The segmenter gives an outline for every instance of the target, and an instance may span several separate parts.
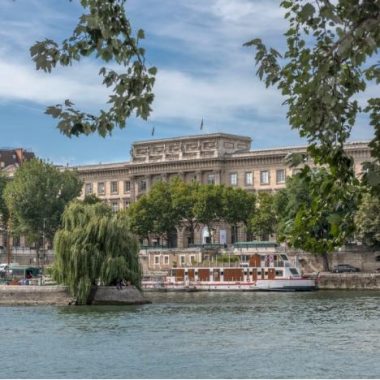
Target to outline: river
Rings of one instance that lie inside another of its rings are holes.
[[[0,307],[0,378],[224,378],[380,378],[380,291],[321,291],[302,293],[147,293],[153,302],[149,305],[136,306],[30,307]]]

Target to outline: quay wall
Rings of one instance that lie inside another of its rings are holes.
[[[380,266],[380,251],[370,251],[357,247],[350,249],[346,248],[335,252],[329,255],[329,262],[331,270],[335,266],[341,264],[349,264],[360,269],[363,272],[375,272]],[[288,249],[287,253],[289,258],[293,259],[297,258],[304,273],[315,273],[323,271],[323,262],[321,256],[316,256],[306,252]]]
[[[51,286],[15,285],[0,285],[0,305],[51,305],[62,306],[75,304],[75,299],[69,295],[66,287],[57,285]],[[150,303],[136,287],[130,286],[124,287],[120,290],[110,286],[98,286],[91,294],[90,299],[92,304],[100,305],[104,304],[125,305],[132,305]]]
[[[116,305],[120,304],[127,305],[133,305],[150,303],[136,287],[132,286],[125,286],[120,289],[115,288],[117,287],[105,286],[100,286],[95,289],[95,291],[91,296],[91,303],[95,305],[105,305],[109,304]]]
[[[69,305],[75,302],[69,295],[65,286],[54,286],[12,285],[0,285],[0,305]]]
[[[340,274],[332,273],[328,273],[324,272],[319,274],[317,281],[319,289],[324,290],[380,290],[380,273],[338,273]]]

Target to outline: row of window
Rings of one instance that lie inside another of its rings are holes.
[[[120,207],[120,202],[117,200],[114,200],[110,201],[110,206],[111,204],[112,211],[116,212],[119,211]],[[130,199],[128,198],[123,200],[123,206],[124,208],[128,208],[130,204]]]
[[[271,181],[270,172],[269,170],[263,170],[261,171],[260,172],[260,183],[261,185],[265,185],[270,184]],[[276,184],[280,184],[285,183],[286,177],[285,169],[279,169],[277,170],[276,171]],[[245,172],[245,185],[248,186],[252,186],[253,184],[254,179],[253,172]],[[238,173],[230,173],[230,185],[233,186],[237,186],[238,184]]]
[[[260,184],[265,185],[270,184],[271,179],[269,170],[261,170],[260,173]],[[280,184],[285,183],[286,176],[285,169],[277,169],[276,172],[276,184]],[[245,186],[253,186],[254,176],[253,172],[245,172]],[[110,181],[110,194],[119,194],[119,181]],[[239,181],[238,173],[230,173],[229,177],[230,185],[233,186],[237,186]],[[105,195],[106,191],[105,187],[107,183],[103,182],[97,182],[97,195]],[[93,185],[92,183],[85,183],[85,193],[86,195],[90,194],[94,192]],[[207,175],[207,184],[216,184],[216,175],[211,173]],[[138,187],[139,191],[146,191],[147,185],[145,180],[139,180]],[[128,193],[131,189],[131,185],[130,181],[124,181],[124,193]]]
[[[158,255],[154,256],[154,263],[155,265],[159,265],[160,263],[160,257],[161,256]],[[181,265],[185,265],[186,256],[182,255],[178,258],[180,259],[180,263]],[[164,261],[163,263],[164,265],[168,265],[169,263],[169,257],[170,256],[166,255],[164,256],[163,257]],[[191,263],[195,263],[195,256],[191,255],[190,257],[190,261]]]
[[[110,184],[110,190],[111,194],[119,194],[119,181],[111,181]],[[105,189],[106,183],[104,182],[98,182],[97,185],[97,194],[100,195],[105,195],[106,191],[106,187]],[[86,195],[94,193],[93,184],[91,183],[86,183],[85,186],[85,193]],[[126,193],[130,191],[131,187],[130,181],[124,181],[124,193]]]

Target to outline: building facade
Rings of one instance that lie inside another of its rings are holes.
[[[14,148],[16,149],[8,148],[0,148],[0,172],[8,177],[12,177],[17,169],[24,161],[29,160],[35,157],[34,153],[26,150],[22,148]]]
[[[251,138],[243,136],[221,133],[210,134],[136,142],[132,145],[130,161],[110,164],[88,165],[74,167],[83,181],[82,197],[93,193],[111,205],[114,211],[125,208],[135,201],[142,195],[147,193],[155,182],[161,180],[169,180],[173,177],[177,176],[188,182],[194,180],[206,184],[223,184],[227,186],[239,187],[252,192],[268,191],[272,192],[283,188],[287,177],[293,175],[299,168],[290,168],[286,163],[285,158],[291,153],[301,153],[306,152],[306,146],[255,150],[251,150]],[[358,176],[362,173],[362,162],[370,160],[370,151],[366,142],[354,142],[346,145],[346,152],[354,158],[355,171]],[[212,241],[216,243],[231,243],[232,236],[229,227],[224,224],[219,224],[213,232]],[[189,232],[182,228],[177,230],[177,242],[178,248],[185,248],[189,246]],[[207,229],[202,227],[195,233],[195,244],[203,244],[209,240]],[[238,235],[238,240],[246,240],[245,232],[242,228]]]

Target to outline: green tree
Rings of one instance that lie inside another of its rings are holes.
[[[194,209],[193,207],[197,198],[198,191],[199,187],[199,183],[193,180],[189,185],[185,182],[177,177],[176,177],[170,182],[170,186],[172,197],[172,201],[173,207],[176,213],[179,217],[179,224],[189,229],[190,233],[190,237],[191,243],[194,243],[194,236],[195,230],[198,226],[198,222],[195,216]]]
[[[113,128],[117,127],[124,128],[128,117],[134,114],[146,120],[150,114],[154,96],[152,92],[157,69],[153,67],[147,68],[145,62],[145,50],[140,45],[140,41],[145,38],[144,30],[140,29],[134,34],[126,14],[124,5],[126,0],[80,0],[84,12],[80,18],[71,36],[64,40],[60,44],[50,39],[36,42],[30,49],[31,56],[36,65],[36,69],[51,72],[57,65],[68,66],[83,58],[93,56],[105,62],[112,62],[118,64],[122,71],[118,72],[110,68],[102,67],[98,74],[103,77],[103,86],[112,87],[112,93],[109,97],[108,103],[110,106],[108,110],[100,110],[99,114],[95,115],[77,110],[69,99],[65,100],[63,105],[48,106],[46,113],[59,120],[57,128],[68,137],[97,132],[103,137],[112,132]]]
[[[201,184],[199,188],[196,200],[193,207],[195,216],[198,222],[207,226],[210,238],[212,239],[212,228],[215,223],[223,219],[224,215],[223,204],[223,197],[224,187],[221,185],[205,185]]]
[[[130,224],[132,231],[142,237],[149,239],[150,235],[153,235],[162,240],[166,240],[170,244],[172,234],[180,220],[179,212],[173,206],[171,186],[168,182],[158,181],[151,188],[148,194],[143,196],[129,208],[128,212],[130,219]]]
[[[178,211],[173,206],[172,193],[170,183],[163,181],[157,181],[152,187],[148,195],[150,212],[153,216],[153,233],[162,239],[166,240],[169,246],[171,243],[171,236],[173,232],[179,224],[181,217]]]
[[[5,200],[4,195],[4,191],[8,182],[8,178],[1,174],[0,172],[0,234],[1,234],[6,238],[7,250],[8,259],[9,261],[11,259],[10,255],[10,245],[9,232],[11,228],[9,217],[9,213]]]
[[[153,230],[154,217],[150,210],[150,204],[149,200],[148,195],[144,195],[135,202],[130,205],[127,211],[128,216],[131,230],[141,238],[145,238],[149,241],[149,235]]]
[[[9,215],[8,208],[7,208],[4,196],[4,191],[8,181],[8,179],[0,173],[0,227],[5,228],[6,228],[8,221]]]
[[[359,192],[355,182],[348,184],[336,179],[329,170],[320,168],[311,170],[307,166],[304,170],[311,171],[305,175],[298,175],[288,180],[286,189],[280,193],[277,203],[277,210],[280,206],[278,229],[279,233],[279,238],[292,246],[322,257],[325,272],[329,270],[329,260],[328,255],[352,237],[354,230],[354,217],[359,197]]]
[[[286,188],[280,190],[275,194],[273,206],[277,221],[276,226],[276,235],[278,240],[283,241],[287,235],[286,230],[287,224],[289,220],[294,220],[298,211],[301,206],[308,208],[310,207],[312,202],[309,188],[305,179],[299,175],[295,175],[286,179]]]
[[[257,204],[255,212],[249,222],[251,232],[260,240],[267,240],[269,236],[275,232],[276,224],[276,216],[274,206],[274,197],[271,193],[263,192],[259,192],[257,199],[258,206]]]
[[[246,230],[250,230],[250,225],[249,221],[255,211],[255,207],[256,199],[255,195],[246,191],[244,189],[228,187],[224,189],[222,200],[223,204],[223,212],[224,220],[231,225],[235,235],[232,240],[237,241],[237,229],[239,224],[242,223],[246,228]]]
[[[113,213],[109,206],[102,203],[86,204],[79,201],[73,201],[64,210],[62,228],[56,234],[54,239],[55,261],[53,273],[57,282],[67,285],[72,295],[77,298],[77,302],[81,304],[87,304],[92,287],[99,284],[106,285],[112,285],[121,280],[128,281],[139,288],[141,279],[141,271],[138,258],[138,242],[129,230],[127,217],[125,213]]]
[[[285,34],[287,42],[287,49],[282,55],[274,49],[268,49],[259,38],[245,43],[256,48],[255,60],[258,66],[257,75],[269,86],[276,86],[285,98],[285,103],[288,107],[287,117],[292,128],[297,129],[301,137],[306,138],[309,144],[308,153],[317,165],[328,165],[329,171],[316,173],[306,166],[301,173],[308,185],[311,197],[311,207],[298,210],[294,229],[288,229],[288,237],[294,244],[313,252],[322,253],[327,266],[327,253],[343,242],[352,231],[352,219],[358,195],[355,189],[357,184],[353,167],[353,159],[344,152],[344,145],[350,135],[359,112],[367,112],[376,133],[370,144],[373,162],[366,165],[367,172],[364,178],[369,184],[379,189],[380,179],[380,125],[379,121],[380,99],[376,97],[367,99],[367,105],[363,110],[357,101],[358,95],[364,92],[369,82],[374,81],[377,85],[380,80],[379,64],[371,61],[371,56],[377,53],[380,42],[380,5],[378,1],[340,0],[333,2],[326,0],[307,1],[303,0],[285,0],[280,4],[286,11],[285,17],[289,23],[289,28]],[[300,162],[301,157],[297,154],[291,158],[294,165]],[[330,214],[334,216],[335,222],[331,223]]]
[[[61,221],[61,217],[65,207],[69,202],[80,194],[82,184],[75,172],[66,170],[61,171],[52,165],[37,159],[33,159],[24,163],[16,172],[13,179],[7,185],[4,192],[5,201],[9,212],[12,225],[12,233],[26,236],[30,243],[35,243],[38,256],[38,250],[41,246],[41,241],[43,236],[52,243],[55,232],[59,228]]]
[[[356,236],[358,239],[368,246],[380,247],[380,201],[379,197],[368,193],[363,196],[357,212],[355,216]]]
[[[333,2],[326,0],[307,1],[303,0],[285,0],[280,4],[286,11],[285,17],[289,23],[289,28],[285,34],[287,41],[287,49],[282,55],[274,49],[268,49],[260,39],[254,39],[244,45],[256,47],[256,62],[258,66],[257,75],[269,86],[276,86],[282,93],[288,108],[288,119],[291,127],[297,129],[302,137],[306,137],[309,143],[308,151],[315,163],[329,165],[331,174],[348,183],[353,175],[352,160],[344,153],[344,144],[350,135],[358,113],[362,111],[369,113],[372,125],[375,129],[375,136],[370,145],[377,167],[380,159],[380,125],[379,120],[380,98],[369,98],[365,110],[361,109],[357,100],[358,94],[364,92],[369,81],[380,82],[380,68],[378,63],[372,64],[370,57],[377,53],[380,43],[380,5],[378,0],[361,1],[357,0],[340,0]],[[374,178],[380,183],[379,171]]]
[[[84,200],[83,198],[83,203],[88,204],[93,204],[103,202],[102,200],[93,193],[85,195]]]

